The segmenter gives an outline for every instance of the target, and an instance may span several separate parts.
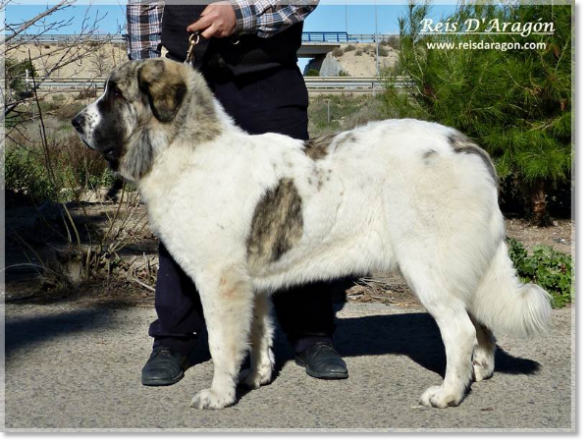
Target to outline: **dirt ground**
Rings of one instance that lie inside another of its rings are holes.
[[[145,207],[139,203],[136,194],[126,193],[125,199],[130,200],[132,204],[119,204],[99,202],[99,195],[84,195],[85,203],[67,205],[79,232],[82,246],[86,248],[115,233],[117,237],[111,243],[114,247],[112,255],[107,253],[91,279],[76,278],[75,261],[68,253],[67,241],[57,234],[64,231],[59,209],[56,205],[45,205],[38,208],[32,207],[21,197],[7,194],[6,231],[6,300],[17,302],[33,298],[49,302],[65,298],[92,299],[98,298],[108,302],[152,304],[157,265],[157,240],[149,230]],[[336,300],[357,303],[378,302],[398,306],[410,307],[419,304],[400,275],[377,275],[349,281],[339,285]],[[555,220],[553,226],[542,228],[533,226],[521,219],[507,220],[508,236],[521,242],[529,249],[538,244],[551,246],[557,251],[568,254],[574,254],[574,222],[570,220]],[[70,277],[69,284],[58,284],[47,279],[43,267],[49,267],[67,273]],[[118,211],[117,221],[113,225],[109,222]],[[103,268],[107,265],[111,268],[109,272]]]

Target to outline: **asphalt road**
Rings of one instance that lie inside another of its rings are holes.
[[[171,387],[147,388],[140,385],[140,371],[150,351],[150,340],[145,333],[155,311],[142,307],[126,307],[86,303],[6,304],[6,430],[48,431],[56,428],[78,430],[114,428],[120,430],[164,429],[178,431],[203,430],[342,430],[401,431],[417,429],[496,430],[549,430],[570,431],[575,429],[573,407],[572,309],[555,310],[550,334],[528,340],[499,337],[496,372],[492,379],[473,384],[469,395],[459,407],[436,411],[418,405],[418,398],[427,387],[440,383],[445,363],[444,350],[438,331],[432,319],[422,311],[401,309],[378,304],[347,304],[338,314],[337,347],[348,363],[351,378],[341,381],[322,381],[310,378],[292,360],[292,353],[279,334],[276,351],[280,371],[272,384],[255,391],[242,392],[237,405],[221,411],[199,411],[187,407],[195,392],[210,385],[212,374],[212,365],[204,342],[193,356],[194,364],[181,382]]]

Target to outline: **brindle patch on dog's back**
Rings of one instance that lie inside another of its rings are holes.
[[[303,231],[302,200],[292,179],[282,178],[274,189],[267,192],[257,205],[254,214],[250,233],[247,242],[247,249],[248,263],[253,267],[260,267],[272,262],[278,261],[280,257],[294,246],[302,236]]]
[[[336,135],[332,134],[310,139],[304,142],[304,151],[306,155],[310,158],[315,161],[319,160],[325,157],[328,153],[328,148],[331,144]]]
[[[493,163],[488,153],[474,143],[464,135],[458,132],[452,134],[448,137],[448,141],[456,153],[461,153],[478,155],[484,163],[496,186],[498,186],[499,180]]]
[[[357,139],[354,133],[350,132],[340,137],[342,138],[340,138],[335,144],[334,149],[335,150],[349,144],[357,143]]]

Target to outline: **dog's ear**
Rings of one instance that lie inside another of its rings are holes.
[[[175,116],[187,92],[187,87],[184,79],[179,70],[169,62],[168,64],[162,60],[153,60],[145,63],[138,71],[138,80],[140,90],[147,95],[152,112],[157,119],[162,122],[170,122]]]

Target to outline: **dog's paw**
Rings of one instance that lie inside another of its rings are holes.
[[[272,368],[269,366],[264,366],[255,371],[251,369],[246,369],[240,372],[239,377],[239,385],[248,389],[252,390],[257,389],[262,386],[269,384],[272,380]]]
[[[476,361],[476,359],[473,363],[474,379],[477,382],[490,378],[493,374],[494,370],[494,361],[491,365],[488,361]]]
[[[235,403],[235,395],[225,394],[221,394],[211,389],[206,389],[197,393],[193,398],[190,404],[191,407],[198,409],[210,409],[215,410],[222,409]]]
[[[449,406],[456,406],[463,400],[463,392],[457,392],[451,389],[447,389],[442,386],[432,386],[424,392],[420,399],[420,403],[425,406],[443,409]]]

